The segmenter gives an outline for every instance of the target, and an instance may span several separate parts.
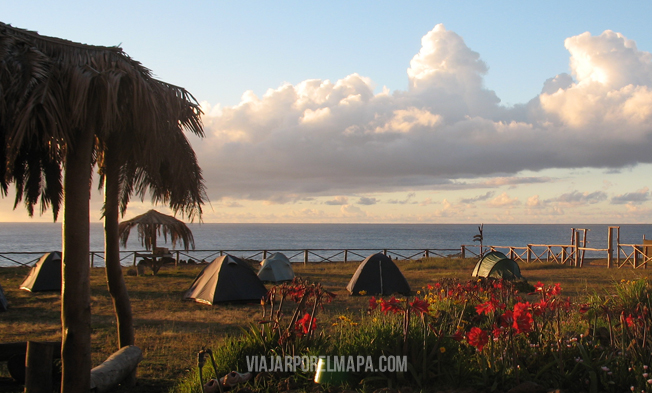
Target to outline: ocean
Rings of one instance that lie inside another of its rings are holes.
[[[189,224],[194,236],[196,252],[186,254],[197,260],[215,258],[212,250],[232,251],[234,255],[247,257],[256,255],[257,250],[281,251],[292,250],[331,250],[360,249],[363,256],[385,249],[405,249],[409,250],[446,249],[445,255],[459,252],[461,245],[479,245],[472,240],[478,232],[478,225],[470,224],[221,224],[212,223],[208,224]],[[484,245],[524,247],[528,244],[571,244],[571,227],[588,229],[587,248],[607,248],[608,225],[594,224],[587,225],[555,224],[484,224]],[[32,263],[39,253],[61,249],[61,223],[0,223],[0,266],[17,266],[8,257],[22,263]],[[652,225],[642,224],[620,225],[620,243],[641,244],[643,237],[652,238]],[[103,252],[103,228],[101,223],[91,223],[91,251]],[[139,242],[136,229],[132,231],[125,251],[139,251],[144,249]],[[95,257],[93,266],[103,266],[102,257]],[[170,243],[166,244],[161,236],[158,241],[159,246],[173,248]],[[605,253],[587,253],[587,257],[606,257]],[[14,252],[35,252],[33,255],[9,254]],[[132,259],[124,259],[123,265],[132,264]],[[303,260],[302,254],[294,257],[293,261]]]

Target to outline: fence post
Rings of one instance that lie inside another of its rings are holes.
[[[348,262],[348,250],[344,250],[344,261],[345,263]]]
[[[263,260],[267,259],[267,250],[263,250]]]
[[[563,246],[561,248],[561,264],[564,265],[566,264],[566,256],[567,258],[566,252],[566,248],[567,247]]]
[[[607,253],[608,251],[607,260],[607,268],[611,268],[612,267],[613,257],[613,231],[611,227],[609,227],[608,232],[608,248]]]
[[[575,253],[574,258],[574,267],[578,267],[580,266],[580,262],[579,243],[579,231],[575,231],[574,234],[575,237],[574,240]]]
[[[531,263],[532,257],[532,248],[531,244],[529,244],[527,245],[526,260],[528,264]]]
[[[92,250],[91,253],[91,261],[90,263],[92,269],[94,266],[94,254],[95,254]]]
[[[304,265],[307,265],[308,261],[308,250],[304,250]]]
[[[425,258],[429,258],[430,254],[429,256],[429,249],[426,249],[424,252],[424,256]]]
[[[384,249],[383,252],[384,255],[387,256],[387,249]]]
[[[133,259],[133,265],[135,268],[137,261],[137,252],[135,251],[132,253],[134,254]]]
[[[634,248],[633,265],[634,269],[636,269],[638,264],[639,247],[635,245],[634,244]]]
[[[464,259],[466,258],[465,253],[465,245],[461,245],[461,258]]]
[[[179,264],[180,256],[180,251],[177,250],[176,252],[175,265],[176,266],[180,265]]]

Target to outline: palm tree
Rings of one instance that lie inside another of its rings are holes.
[[[24,200],[30,216],[39,200],[42,212],[51,205],[55,221],[63,199],[63,221],[62,360],[62,392],[87,392],[90,387],[90,334],[89,205],[92,168],[96,162],[105,163],[107,194],[105,208],[105,223],[113,234],[112,224],[117,222],[111,203],[126,205],[133,191],[145,193],[148,187],[153,190],[153,199],[169,202],[173,209],[201,213],[199,205],[182,206],[189,193],[178,191],[192,183],[185,177],[177,183],[164,176],[182,165],[158,157],[174,150],[146,150],[147,143],[161,141],[153,147],[172,147],[169,139],[178,141],[181,128],[186,127],[201,134],[200,111],[193,98],[183,90],[153,79],[149,70],[127,56],[120,48],[92,46],[44,36],[0,23],[0,139],[3,143],[0,154],[7,166],[0,168],[0,190],[6,196],[8,183],[16,183],[16,205]],[[199,180],[197,192],[190,195],[202,195],[201,172],[189,176]],[[107,279],[110,288],[115,278],[107,261]],[[115,180],[108,174],[116,169],[125,175]],[[131,149],[132,155],[117,154],[120,149]],[[191,159],[184,168],[199,168]],[[187,140],[182,150],[187,153]],[[62,164],[65,170],[62,183]],[[121,165],[130,169],[123,171]]]
[[[98,152],[98,164],[100,172],[100,187],[104,185],[105,201],[103,209],[105,236],[105,256],[107,284],[113,300],[118,332],[118,348],[135,343],[131,306],[120,263],[118,222],[120,214],[124,215],[131,196],[136,193],[142,200],[149,189],[154,203],[161,202],[169,204],[173,211],[187,215],[191,220],[201,215],[201,206],[205,192],[201,172],[195,155],[183,132],[183,127],[202,137],[203,133],[199,116],[201,112],[193,98],[184,89],[158,81],[153,81],[152,90],[162,92],[154,103],[158,105],[158,112],[168,116],[167,121],[159,126],[167,132],[163,135],[139,134],[136,130],[120,133],[113,133]],[[140,108],[135,111],[128,107],[123,116],[125,120],[151,108]],[[126,124],[132,124],[130,119]]]

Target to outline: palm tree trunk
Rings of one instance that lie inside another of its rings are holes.
[[[118,349],[128,345],[134,345],[134,333],[132,311],[129,296],[124,279],[120,262],[118,225],[119,217],[119,189],[120,185],[119,176],[120,165],[116,156],[114,146],[110,145],[105,154],[106,165],[105,170],[105,190],[104,213],[105,248],[106,279],[109,292],[112,297],[117,326],[118,340]]]
[[[89,236],[89,212],[91,169],[91,155],[93,144],[93,132],[78,132],[75,145],[67,147],[64,180],[64,214],[62,235],[63,243],[61,314],[62,324],[62,380],[61,393],[87,393],[90,389],[91,349],[90,267],[89,260],[90,243]]]

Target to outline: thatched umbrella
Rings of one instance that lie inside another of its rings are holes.
[[[119,224],[119,234],[122,245],[126,247],[130,232],[133,227],[137,227],[139,239],[145,248],[152,251],[156,248],[157,242],[157,237],[162,234],[166,242],[169,236],[174,247],[178,241],[182,241],[185,250],[194,249],[194,239],[191,231],[185,223],[172,216],[161,213],[155,210],[149,210],[148,212],[128,220],[124,221]]]
[[[179,166],[177,160],[161,160],[180,137],[182,128],[202,135],[199,107],[193,97],[183,89],[154,79],[149,70],[126,55],[121,48],[94,46],[48,37],[0,23],[0,163],[0,194],[7,195],[7,185],[14,183],[16,187],[16,204],[24,201],[29,213],[33,215],[33,207],[40,202],[42,212],[51,206],[56,220],[62,200],[64,208],[63,237],[62,346],[62,392],[87,391],[90,387],[90,301],[88,203],[90,197],[91,169],[96,164],[104,171],[110,161],[129,170],[118,174],[122,188],[107,196],[105,207],[106,225],[117,220],[117,214],[107,214],[109,201],[119,202],[123,211],[131,193],[141,194],[149,187],[154,200],[169,203],[175,212],[179,210],[189,215],[200,214],[203,187],[196,160],[186,140],[181,140],[182,150],[189,159]],[[120,277],[119,260],[113,264],[107,257],[107,280],[113,297],[109,266],[116,266]],[[126,294],[124,284],[116,283],[118,290]],[[126,152],[126,156],[115,157],[115,151]],[[116,181],[106,176],[107,187]],[[194,186],[197,192],[183,193]],[[133,336],[121,343],[133,343]],[[62,164],[66,169],[62,180]],[[112,150],[114,158],[107,156]],[[190,177],[178,175],[190,173]]]

